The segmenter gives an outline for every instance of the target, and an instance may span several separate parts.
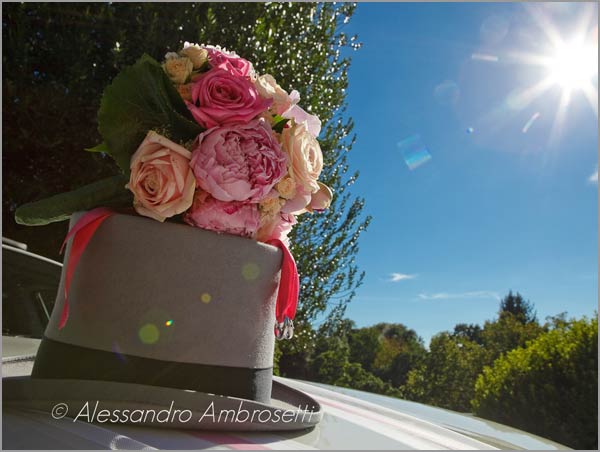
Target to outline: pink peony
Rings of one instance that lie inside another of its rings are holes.
[[[209,230],[221,233],[227,233],[250,238],[254,237],[259,227],[260,215],[257,204],[250,204],[239,202],[223,202],[213,198],[207,193],[197,189],[192,206],[184,216],[184,220],[190,225]]]
[[[212,128],[199,135],[195,144],[190,164],[196,178],[197,185],[220,201],[245,201],[253,203],[259,202],[267,196],[277,182],[283,178],[287,170],[287,157],[276,140],[270,127],[264,120],[255,120],[247,124],[236,124]]]
[[[207,46],[209,64],[214,68],[220,68],[236,76],[249,77],[253,71],[252,64],[248,61],[240,57],[233,52],[227,52],[221,49],[210,46]]]
[[[196,181],[189,165],[191,154],[188,150],[151,130],[132,157],[130,165],[131,171],[129,182],[127,186],[134,194],[134,208],[139,214],[162,221],[171,216],[184,212],[192,203]]]
[[[246,78],[233,75],[225,70],[217,68],[208,71],[194,80],[192,91],[192,102],[186,102],[188,108],[198,123],[207,129],[219,125],[240,122],[248,122],[268,109],[273,100],[261,98],[253,83]]]

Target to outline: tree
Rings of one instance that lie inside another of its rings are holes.
[[[499,319],[506,315],[511,315],[520,322],[524,324],[537,322],[536,313],[533,304],[525,300],[520,293],[513,294],[510,290],[509,294],[501,300],[499,314]]]
[[[356,5],[345,3],[178,3],[174,4],[146,3],[15,3],[3,5],[3,112],[4,140],[3,167],[7,169],[3,182],[3,226],[5,235],[28,243],[33,251],[55,258],[66,231],[65,222],[33,229],[14,224],[13,213],[18,205],[78,187],[117,172],[115,165],[100,153],[82,153],[100,141],[95,118],[102,91],[123,67],[133,63],[143,52],[161,60],[165,53],[180,48],[184,41],[219,44],[235,51],[253,62],[260,73],[272,73],[284,89],[300,91],[302,107],[320,117],[324,125],[320,138],[325,166],[322,178],[336,193],[331,207],[327,212],[302,216],[291,237],[301,279],[301,301],[296,320],[296,339],[279,344],[283,356],[279,372],[285,375],[304,366],[315,334],[310,324],[317,318],[326,318],[331,328],[336,328],[363,277],[354,260],[360,236],[371,220],[363,214],[364,200],[353,196],[349,190],[359,173],[350,171],[346,158],[354,142],[352,120],[346,116],[346,89],[348,85],[349,51],[361,47],[355,37],[347,36],[341,29],[352,15]]]
[[[414,330],[408,328],[402,324],[396,324],[380,323],[373,328],[380,330],[380,346],[374,360],[372,365],[373,373],[382,379],[397,387],[405,383],[410,370],[420,364],[426,352],[422,339],[417,334]]]
[[[547,330],[538,324],[535,317],[533,303],[525,302],[520,294],[514,295],[510,292],[501,302],[498,318],[494,320],[485,322],[483,327],[472,324],[457,324],[453,332],[440,333],[432,338],[429,351],[422,360],[422,364],[409,371],[406,384],[401,388],[405,397],[422,402],[460,411],[468,411],[475,392],[475,383],[483,368],[492,365],[496,359],[518,347],[523,347]]]
[[[458,339],[465,339],[476,343],[482,346],[482,328],[476,324],[471,324],[462,323],[455,325],[454,329],[453,336]]]
[[[474,385],[484,363],[485,357],[481,346],[468,340],[458,340],[449,333],[445,332],[437,335],[432,338],[429,352],[425,357],[421,366],[409,371],[406,383],[402,388],[402,395],[409,399],[441,407],[464,412],[470,411],[470,402],[474,393]]]
[[[523,323],[520,319],[509,313],[504,313],[497,319],[493,321],[486,321],[481,332],[481,341],[487,356],[487,364],[491,364],[496,359],[502,355],[518,347],[522,347],[545,331],[545,328],[541,326],[536,322]]]
[[[348,341],[350,350],[350,354],[349,358],[351,362],[359,363],[366,371],[373,372],[373,365],[381,347],[380,332],[376,327],[366,327],[368,328],[353,329],[348,336]]]
[[[578,449],[598,449],[598,324],[597,317],[591,320],[574,320],[541,335],[527,346],[518,348],[501,357],[491,366],[486,366],[476,384],[473,408],[478,415],[532,432]]]
[[[318,332],[309,366],[310,370],[307,378],[319,382],[393,396],[399,396],[399,391],[391,385],[365,369],[360,363],[350,361],[351,353],[348,339],[357,330],[353,329],[355,323],[346,319],[341,323],[342,329],[329,334],[326,326],[322,326]]]

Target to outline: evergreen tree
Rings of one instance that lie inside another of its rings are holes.
[[[520,293],[513,294],[510,290],[509,294],[502,299],[500,303],[499,317],[501,318],[507,315],[511,315],[520,322],[524,324],[537,322],[536,313],[533,304],[523,298]]]

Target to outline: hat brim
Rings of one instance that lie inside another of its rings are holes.
[[[187,390],[137,384],[106,381],[65,379],[45,379],[25,377],[3,377],[3,404],[7,406],[48,412],[55,419],[66,417],[86,422],[119,423],[167,428],[178,428],[203,430],[252,431],[284,431],[308,429],[315,426],[324,417],[319,403],[306,394],[277,381],[273,381],[271,403],[267,404],[249,400]]]

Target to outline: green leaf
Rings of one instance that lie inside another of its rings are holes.
[[[283,118],[282,116],[278,115],[274,115],[273,118],[273,124],[272,128],[275,132],[280,133],[282,132],[285,125],[289,122],[289,118]]]
[[[130,159],[150,129],[166,130],[170,139],[177,142],[184,142],[194,138],[204,130],[194,120],[185,104],[158,62],[144,54],[134,65],[124,69],[104,91],[98,116],[99,130],[107,146],[110,154],[125,174],[129,174]]]
[[[105,142],[103,142],[91,148],[85,148],[84,150],[88,152],[103,153],[111,154],[110,153],[110,151],[108,147]]]
[[[43,225],[55,222],[67,220],[74,212],[88,210],[99,206],[114,207],[132,206],[133,197],[130,191],[125,188],[128,179],[122,175],[118,175],[95,182],[72,191],[60,194],[38,201],[21,205],[15,212],[16,223],[30,226]]]

